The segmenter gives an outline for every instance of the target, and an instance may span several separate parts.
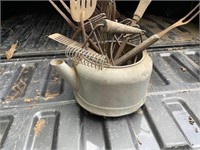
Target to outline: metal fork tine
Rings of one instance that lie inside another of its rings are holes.
[[[191,15],[196,9],[197,11],[197,9],[200,5],[200,3],[192,10],[184,17],[179,20],[175,23],[164,30],[156,34],[160,37],[161,37],[168,32],[173,29],[179,26],[186,25],[187,24],[193,19],[200,13],[200,11],[199,11],[193,15]]]
[[[195,14],[190,18],[190,19],[185,22],[186,23],[187,23],[194,19],[200,12],[200,10]]]
[[[200,2],[196,7],[191,10],[186,16],[181,19],[184,20],[192,14],[200,5]],[[199,13],[198,11],[195,15]]]

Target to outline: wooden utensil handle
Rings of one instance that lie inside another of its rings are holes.
[[[131,24],[132,25],[136,24],[140,19],[143,15],[145,11],[151,2],[151,0],[140,0],[139,4],[135,12],[134,11],[134,15],[132,19],[133,20]]]
[[[153,35],[134,48],[124,55],[115,61],[116,66],[117,65],[121,65],[123,64],[128,60],[137,54],[141,52],[147,48],[151,45],[159,40],[161,38],[156,34]]]

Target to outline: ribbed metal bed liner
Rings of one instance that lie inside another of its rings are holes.
[[[184,149],[200,149],[200,83],[199,74],[200,70],[199,59],[200,53],[197,47],[192,49],[184,49],[173,51],[163,51],[149,52],[154,62],[154,67],[152,76],[145,105],[135,113],[127,116],[115,118],[107,118],[94,115],[84,110],[77,105],[74,99],[71,87],[61,79],[57,73],[49,66],[49,62],[53,57],[49,56],[45,57],[13,59],[12,61],[2,60],[0,64],[0,148],[5,149],[100,149]],[[55,56],[59,58],[65,56]]]

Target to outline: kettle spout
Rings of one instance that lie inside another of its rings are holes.
[[[61,59],[54,59],[50,61],[50,65],[54,67],[55,69],[66,82],[71,85],[74,90],[78,90],[78,83],[77,81],[75,69],[69,66]]]

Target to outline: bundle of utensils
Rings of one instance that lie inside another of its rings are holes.
[[[184,17],[169,27],[162,31],[150,37],[143,41],[142,36],[146,32],[139,28],[141,27],[137,24],[142,17],[144,13],[151,1],[152,0],[140,0],[139,4],[134,14],[132,19],[128,18],[123,20],[119,22],[117,19],[120,15],[116,8],[116,4],[114,0],[103,1],[91,0],[70,0],[70,9],[68,6],[63,0],[59,0],[62,5],[71,16],[72,20],[59,8],[53,0],[48,0],[54,7],[62,16],[75,31],[71,39],[57,33],[48,37],[59,42],[67,46],[66,51],[66,56],[71,58],[75,62],[84,64],[90,66],[90,67],[101,68],[101,69],[106,66],[119,66],[123,65],[132,64],[138,61],[138,56],[146,49],[157,41],[164,35],[171,30],[179,26],[184,25],[188,23],[197,16],[200,12],[199,8],[200,4],[199,4]],[[77,42],[74,40],[81,32],[83,38],[83,42]]]

